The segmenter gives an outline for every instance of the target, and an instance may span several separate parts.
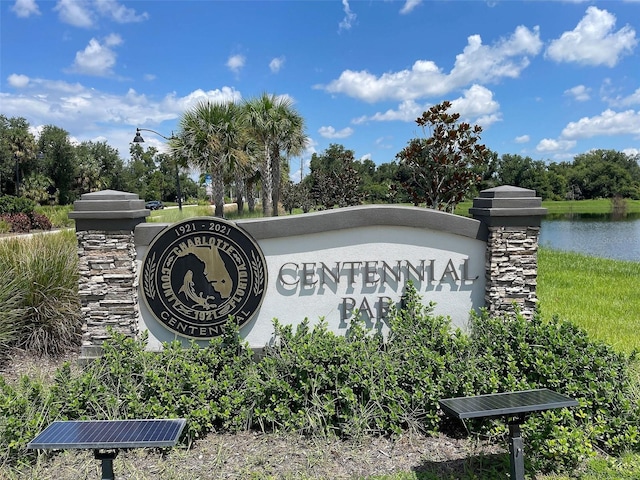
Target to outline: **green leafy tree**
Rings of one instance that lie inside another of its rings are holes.
[[[54,194],[50,196],[49,191],[53,184],[52,180],[41,173],[33,173],[26,178],[22,184],[22,192],[23,196],[32,200],[42,205],[48,203],[50,198],[57,199],[57,196]]]
[[[356,161],[352,163],[361,180],[362,201],[366,203],[384,203],[388,201],[390,188],[392,179],[388,181],[380,180],[375,162],[368,158]]]
[[[635,156],[629,156],[621,152],[613,150],[595,150],[575,156],[569,179],[569,184],[577,186],[585,198],[610,198],[617,196],[636,199],[640,199],[640,167]]]
[[[37,147],[34,136],[29,132],[29,124],[25,118],[21,117],[14,117],[8,118],[3,115],[0,118],[0,185],[3,193],[18,195],[18,185],[25,177],[31,173],[37,154]]]
[[[158,152],[155,147],[150,147],[146,150],[138,143],[132,143],[130,147],[130,160],[125,168],[125,180],[126,190],[133,193],[137,193],[142,199],[151,200],[158,199],[160,192],[150,188],[151,184],[151,177],[157,169],[155,158]]]
[[[246,119],[251,130],[251,135],[259,146],[261,150],[259,170],[262,184],[263,208],[264,216],[278,215],[278,208],[281,177],[281,154],[290,155],[300,155],[306,143],[304,119],[295,111],[291,98],[264,93],[260,97],[249,99],[244,105]]]
[[[118,150],[110,146],[105,141],[99,142],[86,141],[75,147],[76,158],[77,162],[76,195],[108,189],[117,190],[123,190],[126,188],[123,176],[124,170],[124,162],[119,156]]]
[[[534,190],[544,199],[553,199],[557,197],[551,182],[551,176],[544,161],[535,161],[529,157],[523,157],[519,155],[505,154],[500,157],[497,176],[498,184],[505,185],[510,185]],[[561,189],[560,196],[563,192],[563,182],[554,175],[555,187]]]
[[[40,150],[43,154],[44,158],[41,165],[44,169],[43,173],[53,181],[54,185],[58,192],[59,203],[63,205],[71,203],[75,198],[73,190],[77,172],[77,166],[74,148],[71,144],[68,132],[58,127],[51,125],[46,125],[43,129],[39,137],[38,142]]]
[[[448,113],[452,103],[445,101],[426,110],[415,122],[425,130],[429,130],[430,136],[426,138],[415,138],[396,156],[405,171],[401,179],[403,185],[412,196],[416,204],[425,203],[427,207],[453,212],[457,203],[463,200],[471,188],[483,179],[481,172],[488,167],[491,153],[484,145],[479,143],[482,128],[477,125],[472,126],[468,123],[459,121],[460,115],[456,113]]]

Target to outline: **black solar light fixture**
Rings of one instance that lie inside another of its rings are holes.
[[[571,398],[548,389],[537,389],[533,390],[444,399],[439,400],[439,404],[445,413],[462,420],[472,418],[494,418],[503,417],[510,418],[509,423],[510,480],[525,480],[524,461],[524,446],[520,426],[529,414],[552,409],[577,406],[578,402]]]
[[[138,448],[155,448],[175,446],[186,423],[186,419],[175,419],[117,420],[59,421],[55,421],[39,434],[27,445],[27,449],[57,450],[74,449],[93,449],[95,458],[101,461],[102,480],[115,480],[113,469],[113,461],[121,449]]]

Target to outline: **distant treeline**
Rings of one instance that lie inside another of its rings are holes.
[[[0,116],[0,194],[27,197],[40,204],[68,205],[84,193],[107,189],[132,192],[147,200],[158,199],[167,202],[177,201],[178,183],[184,199],[209,200],[205,186],[205,171],[196,182],[185,168],[177,168],[174,158],[151,147],[146,149],[136,143],[130,147],[130,160],[124,161],[117,150],[104,142],[90,142],[73,143],[68,132],[53,125],[45,126],[37,138],[30,131],[30,126],[24,118]],[[595,150],[574,156],[573,161],[553,162],[512,154],[491,153],[486,164],[476,168],[478,183],[467,195],[472,198],[480,190],[500,185],[511,185],[532,189],[545,200],[585,199],[618,197],[640,199],[640,155],[630,155],[614,150]],[[377,163],[372,159],[355,160],[353,151],[333,143],[324,152],[312,154],[308,175],[291,183],[289,159],[283,158],[281,168],[282,202],[286,209],[299,207],[305,210],[366,203],[413,203],[414,199],[407,189],[407,179],[412,173],[407,165],[397,159],[386,163]],[[224,178],[227,199],[234,198],[238,183],[237,172],[230,171]],[[260,189],[260,177],[254,177],[256,189]]]

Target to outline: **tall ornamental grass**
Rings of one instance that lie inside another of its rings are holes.
[[[0,325],[0,339],[5,345],[40,354],[58,355],[78,345],[81,325],[80,308],[78,296],[78,264],[76,238],[72,230],[49,234],[37,234],[28,238],[11,238],[0,241]]]

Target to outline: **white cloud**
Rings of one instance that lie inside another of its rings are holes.
[[[551,152],[566,151],[571,149],[576,145],[576,141],[547,139],[542,139],[536,147],[536,151],[541,152]]]
[[[236,55],[230,56],[226,64],[229,69],[235,73],[237,73],[245,66],[246,58],[242,55],[238,54]]]
[[[459,113],[464,120],[479,124],[484,127],[486,127],[502,119],[499,112],[500,104],[493,99],[493,93],[488,89],[479,85],[474,85],[463,92],[463,96],[451,101],[452,104],[451,111]],[[363,116],[351,121],[355,124],[360,124],[370,121],[402,121],[407,122],[414,121],[421,116],[424,111],[428,110],[430,104],[419,104],[412,100],[408,100],[401,103],[396,110],[390,109],[384,112],[378,112],[369,117]]]
[[[132,89],[124,95],[114,94],[77,83],[72,83],[35,78],[30,78],[28,83],[17,95],[0,91],[0,104],[2,104],[2,113],[8,117],[26,117],[34,128],[44,125],[57,125],[72,133],[80,141],[107,139],[108,143],[119,151],[121,156],[128,157],[130,143],[135,133],[135,127],[148,127],[168,136],[171,132],[163,129],[162,122],[175,122],[189,108],[204,100],[219,101],[241,101],[242,94],[230,86],[212,90],[195,90],[184,96],[177,96],[174,92],[159,99],[153,99]],[[164,141],[158,138],[157,148],[164,146]],[[151,135],[146,141],[153,146],[153,139]]]
[[[604,135],[608,136],[619,135],[634,135],[640,137],[640,111],[629,110],[621,112],[616,112],[610,109],[607,109],[599,115],[592,117],[584,117],[576,122],[570,122],[563,130],[561,134],[562,138],[567,139],[581,139]]]
[[[222,89],[218,89],[206,91],[198,89],[183,97],[176,97],[175,92],[165,97],[161,103],[162,108],[174,113],[173,119],[178,115],[204,101],[210,101],[214,103],[225,103],[230,101],[239,102],[242,98],[241,94],[232,87],[222,87]]]
[[[518,136],[514,139],[515,143],[521,144],[524,143],[528,143],[530,140],[530,136],[528,135],[520,135],[522,136]]]
[[[19,18],[27,18],[33,15],[40,15],[41,13],[38,6],[34,0],[16,0],[15,5],[11,8]]]
[[[499,113],[500,104],[493,99],[493,92],[482,86],[478,85],[474,85],[463,92],[463,96],[452,101],[451,111],[460,113],[462,119],[476,123],[486,127],[502,119]]]
[[[280,71],[283,66],[285,62],[285,58],[286,57],[282,56],[281,57],[273,58],[269,64],[269,67],[272,73],[276,73]]]
[[[116,22],[122,24],[140,22],[148,19],[148,14],[145,12],[141,14],[137,14],[135,10],[131,9],[119,4],[116,0],[96,0],[95,5],[99,13],[104,16],[111,19]]]
[[[330,126],[321,126],[318,131],[321,136],[325,138],[334,139],[340,139],[350,137],[353,133],[353,129],[349,127],[343,129],[338,131],[336,131],[334,127]]]
[[[590,100],[590,93],[591,89],[586,87],[583,85],[579,85],[569,89],[565,90],[564,94],[572,97],[577,101],[586,101]]]
[[[618,112],[608,109],[598,115],[591,117],[584,117],[576,122],[570,122],[562,131],[559,139],[545,139],[541,140],[535,149],[539,152],[551,152],[566,151],[572,148],[577,144],[577,140],[601,136],[631,135],[640,138],[640,111],[629,110],[621,112]]]
[[[406,0],[406,1],[401,10],[400,9],[400,14],[407,14],[414,10],[416,7],[422,3],[422,0]]]
[[[78,27],[85,28],[93,27],[99,17],[105,17],[117,23],[122,24],[144,21],[149,18],[147,13],[137,14],[135,10],[127,8],[120,4],[115,0],[98,0],[91,2],[84,0],[59,0],[54,10],[58,11],[60,20],[65,23]]]
[[[54,10],[58,11],[60,20],[65,23],[78,27],[87,28],[93,26],[94,21],[92,12],[89,3],[85,0],[59,0]]]
[[[361,124],[370,121],[400,121],[409,122],[414,120],[422,114],[429,106],[427,105],[421,105],[412,100],[408,100],[401,103],[396,110],[390,109],[384,112],[378,112],[371,116],[370,117],[364,116],[352,120],[352,124]]]
[[[392,143],[387,143],[388,141],[392,141],[392,137],[378,137],[374,142],[377,148],[382,149],[389,149],[393,147]]]
[[[616,19],[614,15],[605,10],[601,10],[591,5],[587,10],[585,15],[574,30],[562,34],[560,38],[552,41],[544,55],[557,62],[573,62],[581,64],[594,66],[603,65],[614,67],[622,56],[631,53],[638,42],[635,36],[635,31],[628,25],[615,32],[614,30]]]
[[[350,10],[349,0],[342,0],[343,9],[345,14],[345,16],[339,24],[339,31],[351,29],[352,25],[356,21],[357,15]]]
[[[102,44],[96,39],[92,38],[86,48],[82,51],[77,52],[72,70],[79,73],[96,76],[107,76],[113,73],[113,68],[116,63],[116,54],[112,48],[122,44],[122,40],[120,36],[112,34],[105,38]]]
[[[640,156],[640,149],[636,148],[626,148],[628,149],[623,149],[622,152],[623,153],[631,157]]]
[[[28,76],[24,75],[15,74],[11,74],[8,78],[8,82],[12,87],[17,88],[22,88],[26,87],[29,83],[30,80]]]
[[[322,88],[331,93],[340,93],[369,102],[375,102],[388,99],[405,101],[432,96],[441,96],[455,90],[474,83],[483,83],[497,81],[505,77],[516,78],[529,64],[528,55],[537,55],[542,47],[538,26],[531,30],[519,25],[509,38],[500,40],[492,46],[483,45],[479,35],[468,36],[468,43],[463,52],[457,55],[454,67],[449,74],[444,73],[434,62],[426,60],[417,60],[411,69],[387,73],[377,76],[367,71],[358,71],[346,70],[335,80],[326,85],[319,85],[314,88]]]
[[[635,92],[630,95],[625,97],[619,96],[614,99],[607,98],[610,104],[617,106],[628,107],[626,106],[640,105],[640,87]]]

